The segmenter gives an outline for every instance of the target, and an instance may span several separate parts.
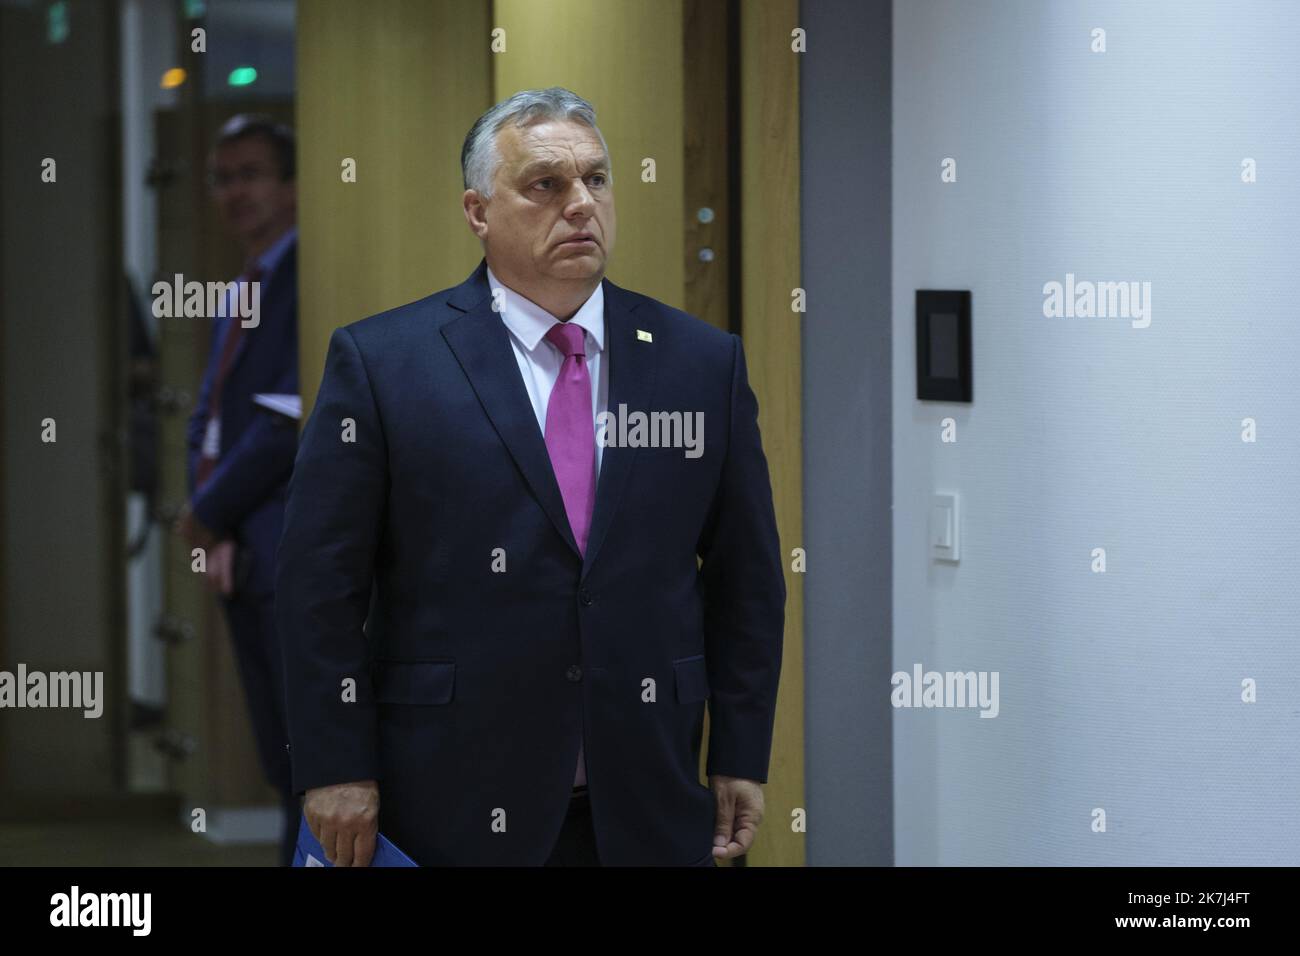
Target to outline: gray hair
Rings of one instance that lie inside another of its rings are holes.
[[[597,125],[595,111],[590,103],[576,94],[560,86],[545,89],[521,91],[491,107],[472,126],[464,142],[462,153],[463,188],[475,190],[486,199],[491,197],[494,177],[501,160],[496,144],[496,133],[511,121],[519,128],[541,120],[569,120],[584,124],[595,132],[608,159],[609,150]]]

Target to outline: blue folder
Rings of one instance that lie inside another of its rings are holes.
[[[300,823],[293,867],[332,867],[319,843],[313,835],[304,815],[300,819]],[[380,833],[377,838],[376,847],[371,863],[371,867],[414,867],[418,865]]]

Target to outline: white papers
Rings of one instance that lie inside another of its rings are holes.
[[[255,404],[277,413],[296,420],[301,418],[301,396],[297,394],[255,393],[252,397]]]

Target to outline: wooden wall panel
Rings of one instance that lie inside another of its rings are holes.
[[[750,862],[759,865],[804,865],[805,849],[802,835],[791,831],[791,811],[806,807],[804,791],[803,620],[802,574],[791,573],[790,551],[802,545],[802,463],[800,315],[791,311],[791,292],[800,286],[799,97],[799,55],[791,51],[791,31],[798,26],[798,0],[765,0],[740,4],[741,174],[742,332],[751,384],[759,402],[761,434],[770,469],[777,517],[786,569],[787,599],[785,648],[769,783],[766,789],[766,822]]]
[[[479,0],[315,0],[297,5],[298,166],[300,249],[300,340],[304,410],[311,408],[321,377],[329,336],[335,328],[463,281],[481,258],[480,245],[465,223],[461,206],[460,149],[471,124],[492,103],[489,55],[489,6]],[[343,183],[340,166],[344,158],[356,159],[357,182]]]
[[[608,278],[618,284],[682,309],[685,297],[683,259],[684,218],[682,21],[681,0],[495,0],[492,26],[505,29],[506,52],[493,54],[494,102],[523,89],[563,86],[591,101],[612,157],[617,227],[616,244],[607,269]],[[642,182],[642,163],[647,157],[656,160],[656,182]]]
[[[735,242],[738,210],[732,200],[738,188],[739,169],[736,146],[738,93],[733,72],[738,56],[734,40],[735,4],[724,0],[683,0],[684,177],[684,246],[682,258],[686,285],[684,310],[724,330],[739,329],[738,303],[733,301],[732,292],[740,273]]]

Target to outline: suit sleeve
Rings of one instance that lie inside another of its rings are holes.
[[[290,481],[283,530],[277,554],[275,597],[277,627],[283,650],[293,778],[296,792],[327,785],[377,778],[376,723],[364,626],[369,608],[376,552],[386,509],[388,483],[387,448],[368,373],[352,334],[341,327],[330,338],[323,379],[313,412],[304,429]],[[344,681],[355,680],[355,700],[345,700]]]
[[[698,549],[702,563],[699,571],[704,599],[705,652],[710,690],[710,730],[707,772],[767,782],[782,653],[786,588],[768,470],[760,439],[757,400],[749,385],[741,340],[732,335],[733,357],[727,447],[719,485]]]
[[[220,538],[229,535],[249,513],[262,504],[289,476],[294,466],[297,438],[296,429],[277,422],[271,413],[259,413],[234,444],[222,454],[209,480],[191,502],[194,515]],[[296,394],[298,390],[297,348],[286,349],[282,358],[286,363],[270,392],[281,394]]]

